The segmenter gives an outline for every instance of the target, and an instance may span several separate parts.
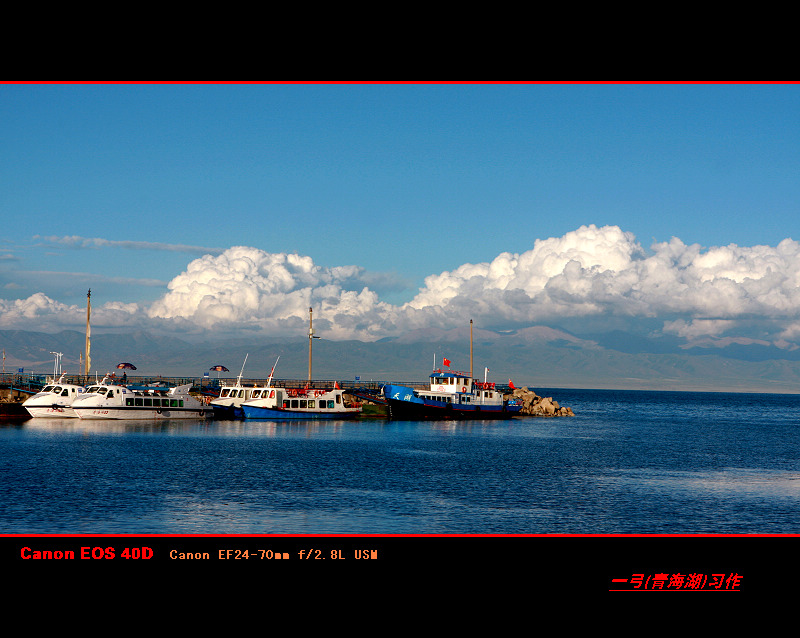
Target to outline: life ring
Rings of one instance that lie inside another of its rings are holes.
[[[293,397],[299,396],[298,395],[298,391],[295,389],[290,389],[289,391],[289,395]]]
[[[465,385],[464,387],[462,387],[461,391],[462,393],[466,393],[467,391],[467,389]]]

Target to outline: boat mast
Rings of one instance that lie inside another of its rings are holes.
[[[87,314],[86,337],[85,349],[86,349],[85,374],[87,377],[90,373],[91,366],[90,363],[90,324],[91,302],[91,291],[89,288],[87,295]]]
[[[470,319],[470,379],[473,379],[473,321],[474,320]]]

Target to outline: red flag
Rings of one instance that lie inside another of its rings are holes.
[[[443,358],[443,364],[448,367],[450,367],[451,363],[451,362],[449,359],[445,358]]]
[[[512,389],[516,389],[510,378],[509,381],[509,387]]]
[[[338,385],[338,382],[335,381],[334,388],[336,389],[340,389]]]

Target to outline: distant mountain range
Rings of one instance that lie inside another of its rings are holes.
[[[519,330],[503,332],[473,330],[473,375],[481,379],[487,367],[489,380],[536,388],[597,388],[777,392],[800,392],[800,349],[793,344],[772,343],[748,339],[710,339],[689,343],[676,337],[652,338],[617,332],[578,336],[553,327],[535,326]],[[308,338],[189,342],[185,340],[138,332],[111,334],[93,334],[91,345],[92,371],[100,375],[114,370],[119,362],[132,362],[138,369],[128,375],[201,376],[207,372],[213,377],[231,378],[238,375],[247,356],[244,374],[245,378],[265,378],[279,356],[276,378],[306,379],[308,372]],[[420,381],[447,356],[454,370],[469,371],[470,343],[469,327],[450,330],[421,330],[376,342],[313,340],[313,372],[314,379],[378,381]],[[23,367],[26,372],[53,373],[55,352],[62,352],[61,365],[68,372],[81,372],[81,358],[85,345],[85,334],[73,330],[55,334],[14,330],[0,332],[0,346],[5,351],[4,368],[9,373]],[[214,365],[224,365],[230,372],[219,373],[208,370]]]

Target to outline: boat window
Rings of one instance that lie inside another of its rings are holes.
[[[312,409],[316,408],[316,401],[314,400],[309,400],[308,403],[308,408],[312,408]]]
[[[69,396],[69,392],[68,389],[64,389],[64,390],[61,394],[61,396]]]
[[[143,399],[139,397],[136,397],[134,401],[135,406],[142,406],[143,404]]]
[[[335,399],[337,404],[340,403],[341,403],[341,395],[339,395],[337,394]]]
[[[328,409],[334,409],[334,402],[333,400],[329,400],[328,399],[327,404]]]
[[[293,399],[291,402],[291,407],[293,408],[297,408],[298,406],[298,401],[297,399]]]
[[[144,401],[144,406],[147,407],[152,407],[152,399],[148,398],[145,398]]]
[[[53,388],[53,386],[48,385],[43,388],[42,392],[50,392]]]
[[[256,399],[256,398],[260,398],[261,394],[261,391],[259,390],[254,390],[252,393],[251,398]]]
[[[126,406],[133,406],[134,404],[134,399],[132,398],[127,398],[126,401]]]
[[[223,389],[220,395],[220,398],[224,398],[227,397],[230,392],[230,390],[226,388],[224,389]]]
[[[62,389],[61,386],[58,386],[53,389],[53,392],[58,393],[60,393]]]

